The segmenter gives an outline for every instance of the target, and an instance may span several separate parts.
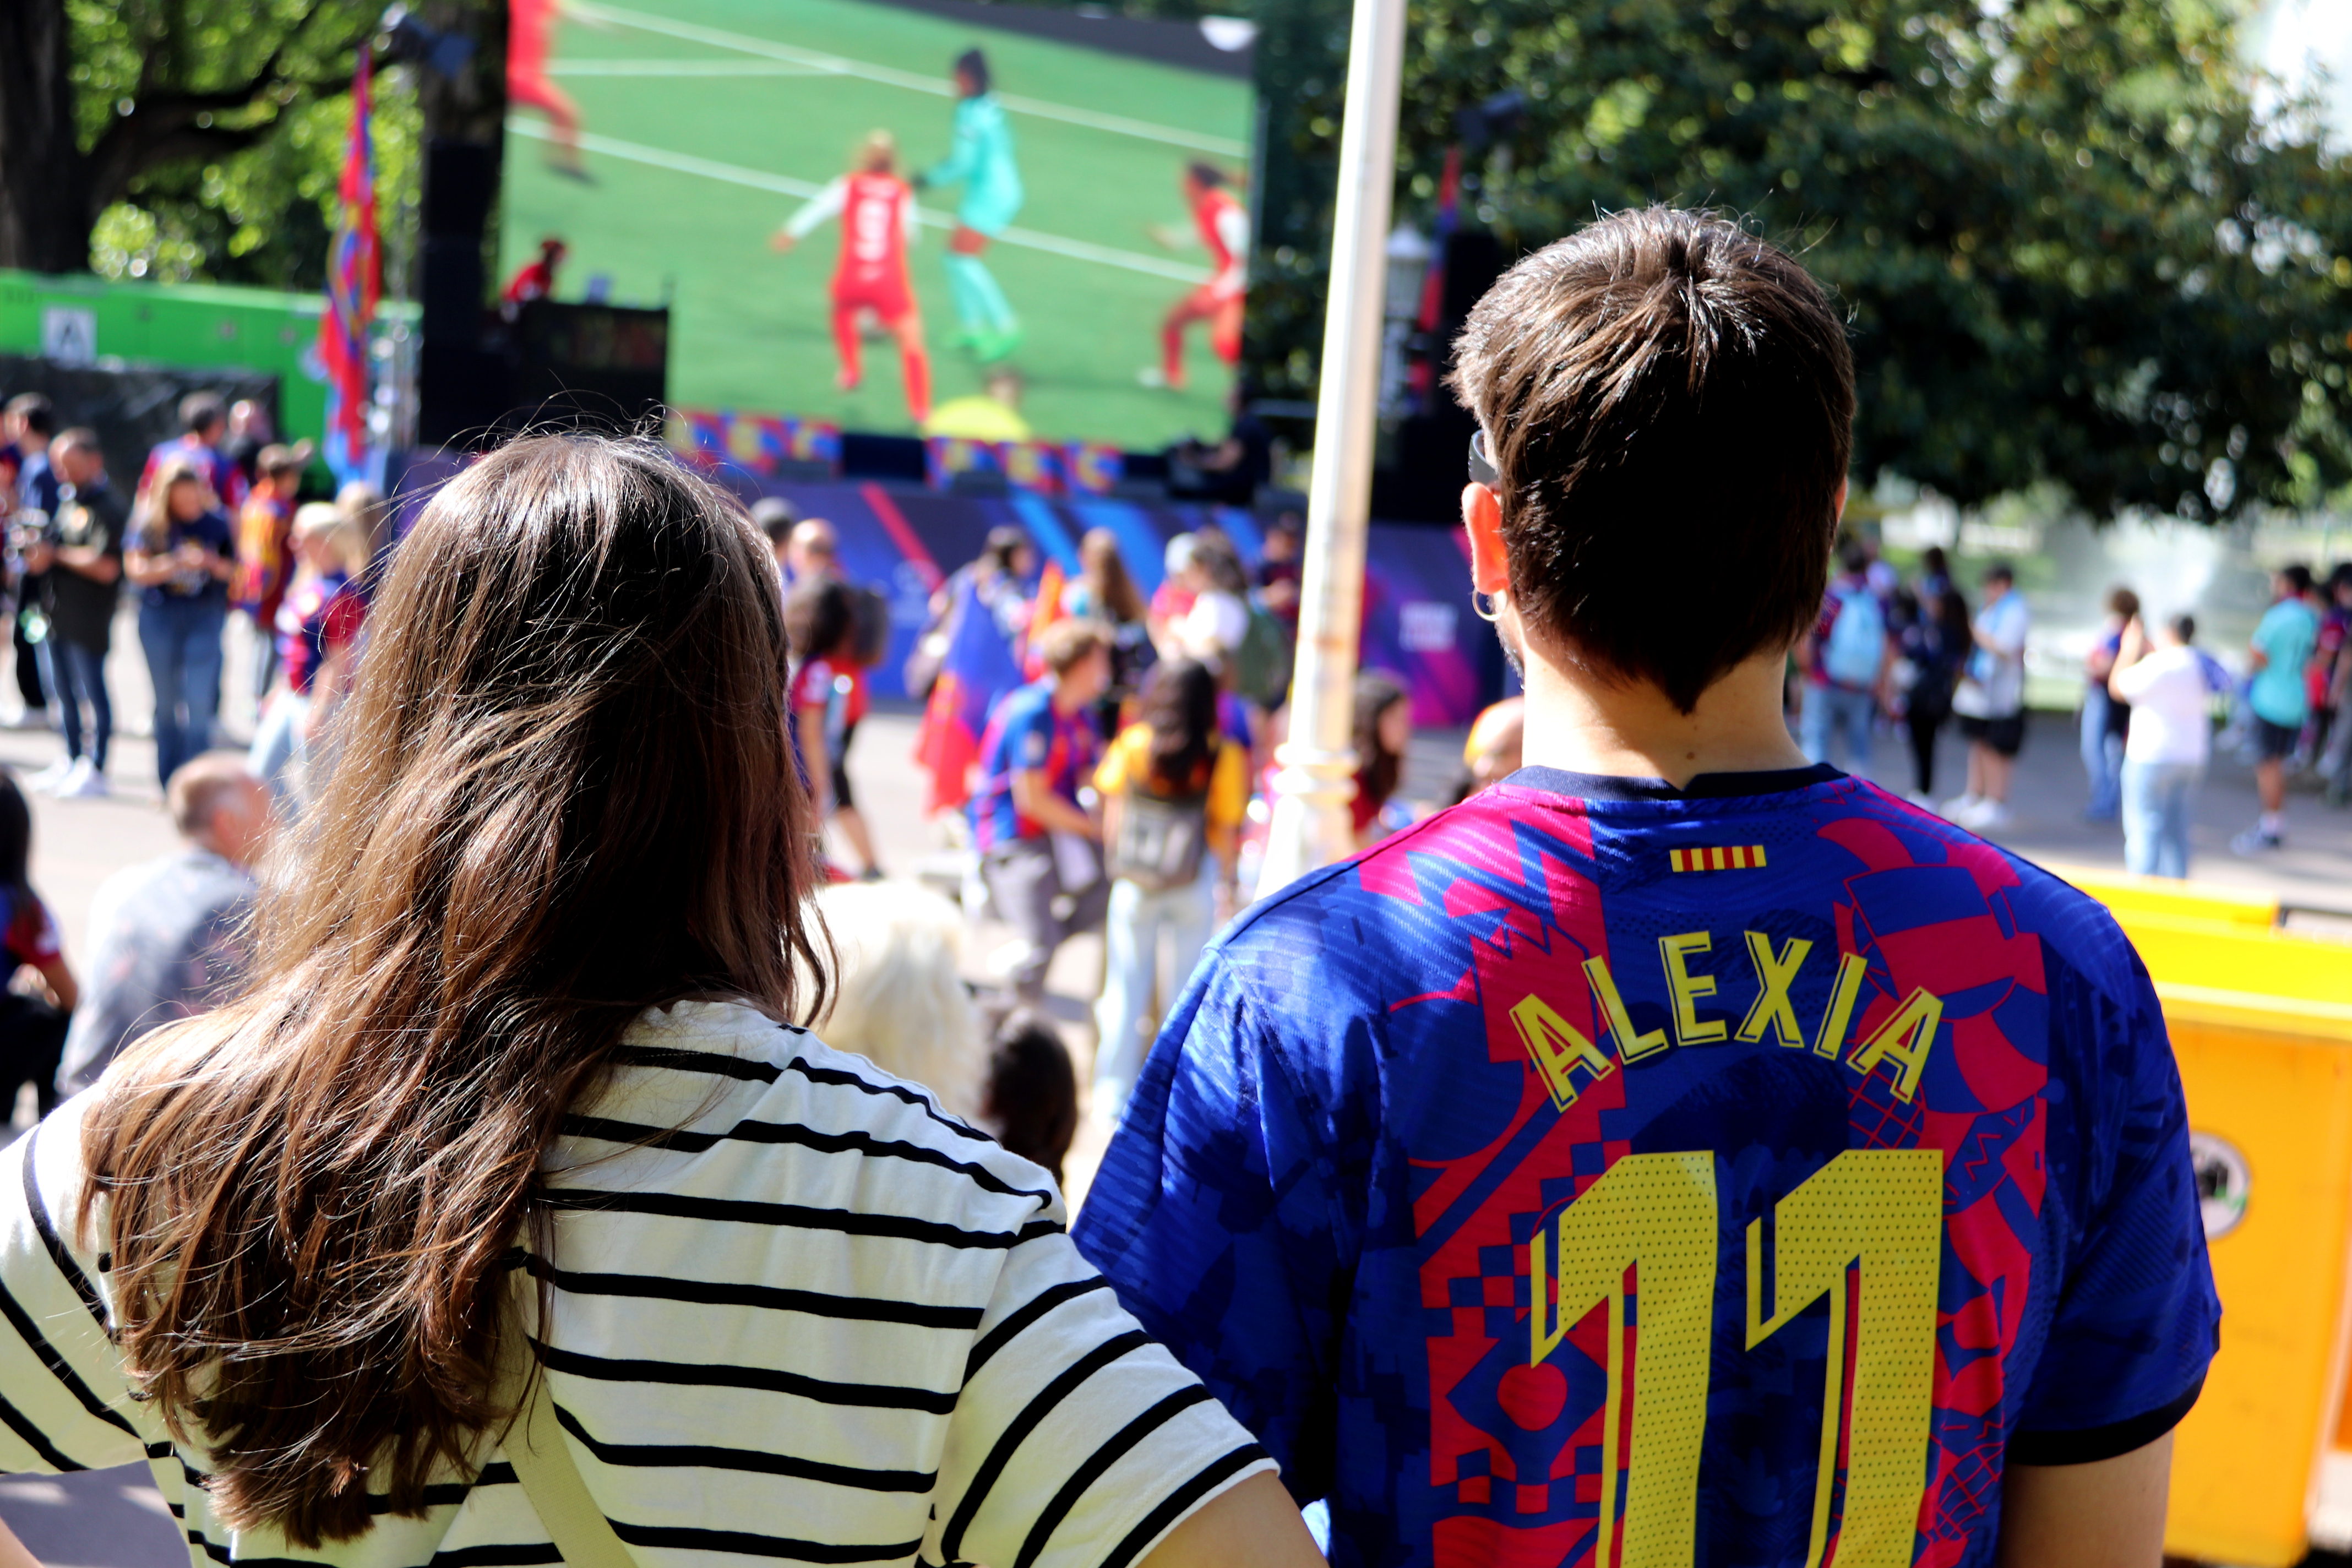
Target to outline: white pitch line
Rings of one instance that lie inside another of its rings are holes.
[[[923,75],[804,49],[758,37],[654,16],[591,0],[572,0],[566,9],[584,20],[602,20],[669,37],[761,56],[831,74],[846,76],[941,97],[950,96],[953,90],[943,75]],[[1246,157],[1249,149],[1240,142],[999,91],[995,97],[1010,111],[1234,158]]]
[[[819,184],[584,132],[578,138],[583,151],[806,200],[819,193]],[[999,243],[1195,285],[1211,280],[1209,269],[1012,226],[996,237]],[[509,133],[543,141],[551,139],[547,128],[538,121],[514,117],[506,122]],[[926,226],[952,230],[956,221],[946,214],[922,208],[918,215]]]
[[[816,68],[780,61],[720,59],[635,60],[597,58],[552,61],[547,68],[551,75],[578,78],[799,78],[824,74]]]

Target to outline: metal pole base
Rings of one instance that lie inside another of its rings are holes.
[[[1359,761],[1351,750],[1329,751],[1289,742],[1276,750],[1280,768],[1271,782],[1273,811],[1256,894],[1259,899],[1276,893],[1309,872],[1349,857],[1355,847],[1349,805],[1357,794],[1355,777]]]

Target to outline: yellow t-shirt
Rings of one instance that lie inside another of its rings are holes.
[[[1221,737],[1208,786],[1205,809],[1207,845],[1230,868],[1247,807],[1249,794],[1247,750],[1229,737]],[[1149,725],[1140,722],[1129,725],[1111,743],[1095,775],[1095,788],[1107,797],[1139,790],[1157,795],[1163,793],[1150,788],[1150,750],[1153,735]]]

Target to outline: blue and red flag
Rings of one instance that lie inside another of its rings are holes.
[[[1022,672],[1012,644],[989,605],[981,598],[977,583],[963,583],[952,612],[950,643],[929,697],[917,742],[916,761],[930,773],[931,784],[927,809],[932,813],[962,806],[970,799],[971,770],[977,762],[990,709],[1000,696],[1022,684]]]
[[[359,51],[352,89],[352,111],[340,189],[341,216],[331,243],[327,271],[326,307],[321,321],[318,352],[327,373],[328,409],[323,456],[341,481],[362,477],[369,461],[366,419],[369,402],[368,334],[380,294],[380,245],[375,205],[371,119],[372,50],[363,44]]]

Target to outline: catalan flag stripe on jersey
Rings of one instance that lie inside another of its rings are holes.
[[[1676,872],[1734,869],[1762,868],[1767,865],[1766,846],[1757,845],[1717,846],[1672,849],[1669,853],[1670,866]]]

